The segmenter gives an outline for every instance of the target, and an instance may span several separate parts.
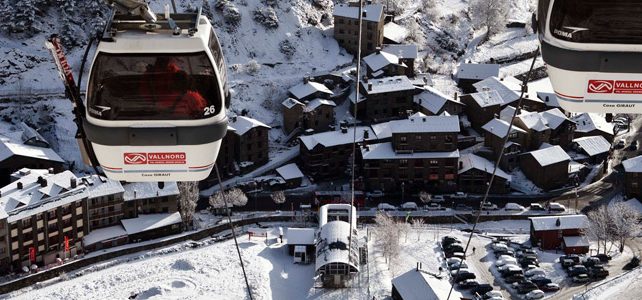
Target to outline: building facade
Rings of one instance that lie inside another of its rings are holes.
[[[336,4],[333,11],[334,23],[334,36],[340,46],[344,48],[351,54],[356,54],[359,47],[359,11],[358,2],[351,2],[347,4]],[[382,46],[383,42],[384,13],[382,4],[368,4],[363,7],[362,13],[363,17],[362,30],[362,40],[361,45],[362,55],[365,56],[376,51],[376,48]]]
[[[412,112],[413,108],[413,97],[416,91],[415,87],[406,76],[395,76],[359,82],[363,98],[359,98],[357,103],[358,107],[357,118],[364,120],[377,121],[388,120],[407,116],[409,111]],[[354,114],[354,98],[351,98],[350,112]]]
[[[562,187],[568,183],[569,179],[569,168],[570,156],[558,145],[547,148],[526,153],[519,157],[520,167],[523,173],[537,186],[546,191]]]
[[[232,118],[229,126],[235,129],[230,133],[233,139],[235,158],[241,168],[241,172],[252,170],[268,162],[269,158],[268,154],[269,150],[268,135],[271,127],[257,120],[244,116],[237,116]]]

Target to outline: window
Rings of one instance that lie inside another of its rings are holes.
[[[435,166],[439,164],[440,163],[436,160],[430,160],[430,164],[431,166]]]
[[[453,137],[449,135],[445,136],[445,142],[448,143],[452,143],[453,141]]]
[[[407,137],[405,136],[401,136],[400,138],[400,142],[405,143],[407,142]]]
[[[343,29],[339,29],[339,33],[342,34],[346,33],[345,32]]]
[[[31,228],[32,226],[31,217],[27,218],[22,220],[22,227],[25,228]]]
[[[56,219],[57,214],[56,211],[57,210],[52,210],[47,213],[48,215],[48,220]]]

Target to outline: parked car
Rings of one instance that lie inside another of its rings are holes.
[[[590,281],[590,279],[588,275],[586,274],[579,274],[574,276],[573,275],[572,281],[576,283],[585,283]]]
[[[600,259],[596,257],[587,257],[582,263],[585,267],[589,268],[597,265],[601,265],[602,263]]]
[[[507,255],[513,257],[514,257],[515,253],[513,249],[507,248],[509,249],[493,251],[497,259],[499,257],[502,255]]]
[[[497,270],[502,274],[510,272],[508,271],[512,271],[516,272],[519,271],[520,275],[523,271],[524,270],[520,267],[516,265],[512,264],[505,264],[505,265],[497,267]]]
[[[369,197],[383,197],[384,195],[384,193],[380,190],[373,190],[372,192],[366,193],[366,196]]]
[[[512,258],[501,259],[496,261],[495,265],[498,267],[500,267],[506,265],[506,264],[517,265],[517,261],[516,259],[511,257]]]
[[[398,208],[390,204],[386,203],[380,203],[379,205],[378,203],[377,209],[381,211],[396,211],[397,209]]]
[[[414,202],[406,202],[402,204],[401,207],[404,210],[416,210],[418,209],[418,205]]]
[[[450,247],[444,248],[444,251],[449,253],[460,252],[464,253],[464,246],[460,244],[452,244],[448,246]]]
[[[602,263],[606,263],[612,259],[610,255],[604,254],[598,254],[591,257],[593,257],[599,258]]]
[[[511,284],[517,282],[518,282],[525,279],[525,276],[521,274],[514,274],[505,278],[505,282]]]
[[[567,269],[569,276],[575,276],[581,274],[588,274],[588,270],[585,266],[581,265],[576,265]]]
[[[517,251],[517,253],[516,254],[518,258],[521,258],[528,255],[537,255],[536,251],[532,249],[524,249]]]
[[[559,203],[555,202],[552,202],[548,204],[548,210],[551,211],[558,212],[562,212],[566,211],[566,210],[565,206]]]
[[[506,243],[502,242],[496,242],[492,244],[491,243],[491,248],[493,251],[506,250],[508,249],[508,245]]]
[[[443,195],[432,195],[431,198],[430,202],[441,203],[445,202],[445,199]]]
[[[498,210],[498,209],[497,205],[489,202],[485,202],[481,204],[481,210]]]
[[[451,270],[462,269],[467,269],[468,267],[468,266],[465,261],[463,262],[450,264],[449,267]]]
[[[432,211],[441,210],[445,210],[445,208],[442,208],[442,206],[436,203],[428,203],[426,206],[426,210]]]
[[[474,273],[470,272],[466,273],[461,273],[455,276],[453,276],[454,281],[457,282],[463,281],[469,279],[476,279],[476,275]]]
[[[518,285],[517,290],[519,294],[523,294],[528,293],[534,290],[537,290],[538,288],[535,284],[529,281],[523,281]]]
[[[461,240],[458,238],[454,236],[447,236],[449,235],[442,237],[442,243],[451,242],[457,242],[461,243]]]
[[[507,211],[524,211],[525,209],[523,206],[516,203],[507,203],[505,207],[503,208]]]
[[[454,209],[460,211],[465,211],[472,210],[472,207],[469,206],[462,203],[457,203]]]
[[[492,285],[488,284],[479,284],[479,285],[471,290],[471,292],[473,295],[477,294],[482,295],[486,294],[488,292],[492,291],[493,289]]]
[[[462,192],[457,192],[455,193],[450,195],[450,198],[455,199],[465,199],[469,196],[466,193]]]
[[[539,287],[541,288],[543,286],[547,284],[552,283],[552,280],[548,278],[544,277],[542,277],[532,276],[538,278],[531,278],[529,279]]]
[[[598,279],[603,279],[609,276],[609,271],[605,269],[602,265],[597,265],[590,268],[589,269],[589,275],[591,278]]]
[[[474,279],[469,279],[465,280],[458,282],[458,287],[462,289],[468,289],[473,288],[479,285],[479,283]]]
[[[448,258],[454,257],[463,259],[465,258],[465,254],[462,252],[445,252],[445,257]]]
[[[636,267],[639,266],[640,262],[640,259],[636,256],[635,256],[622,268],[625,270],[631,270]]]
[[[535,211],[544,211],[546,210],[541,204],[537,203],[531,203],[529,207],[530,210]]]
[[[638,143],[637,140],[633,140],[630,145],[628,149],[630,151],[636,151],[638,147]]]
[[[581,259],[578,255],[574,254],[570,254],[572,255],[564,255],[559,258],[559,261],[562,266],[562,267],[567,268],[576,265],[580,263]]]
[[[560,290],[560,286],[558,284],[554,283],[549,283],[540,287],[541,290],[547,292],[557,291]]]
[[[503,294],[499,291],[492,290],[482,295],[482,299],[503,299]]]
[[[469,269],[465,268],[460,268],[462,269],[452,270],[450,271],[451,275],[452,276],[456,276],[457,274],[461,274],[459,275],[466,273],[472,273]]]
[[[526,294],[525,299],[532,300],[540,299],[544,297],[545,295],[545,294],[542,290],[536,289],[537,290],[533,290]]]
[[[535,269],[528,270],[524,272],[524,275],[527,277],[532,277],[536,275],[545,275],[546,273],[543,269],[539,268],[533,268]]]

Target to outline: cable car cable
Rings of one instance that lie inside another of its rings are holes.
[[[222,182],[217,162],[214,165],[219,183],[220,191],[222,199],[223,199],[228,220],[234,241],[236,250],[237,252],[241,267],[246,286],[248,295],[250,300],[253,300],[251,289],[246,272],[243,260],[241,254],[236,235],[235,228],[234,224],[231,219],[231,215],[226,194]]]
[[[464,249],[464,255],[461,263],[465,262],[467,252],[469,248],[476,227],[480,219],[483,205],[487,200],[488,196],[496,175],[496,171],[499,169],[499,165],[504,154],[506,147],[502,147],[494,167],[493,172],[489,181],[483,198],[478,209],[473,226],[470,232],[466,246]],[[509,123],[508,129],[502,145],[504,145],[508,142],[513,125],[518,112],[520,110],[526,89],[527,84],[531,77],[535,64],[540,52],[539,46],[533,56],[533,59],[529,70],[522,83],[520,96],[518,100],[517,106]],[[453,277],[451,286],[448,295],[447,300],[449,300],[455,284],[460,272],[461,268],[458,268],[456,273]]]

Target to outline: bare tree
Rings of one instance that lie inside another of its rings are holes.
[[[411,222],[412,222],[412,226],[416,232],[417,234],[417,241],[420,241],[421,233],[423,231],[425,224],[425,220],[422,218],[413,218]]]
[[[283,191],[277,191],[271,194],[271,198],[277,206],[278,207],[280,208],[281,204],[285,203],[286,199],[286,197]]]
[[[420,191],[419,196],[420,201],[425,204],[431,201],[431,196],[428,192],[424,191]]]
[[[235,206],[244,206],[247,204],[248,200],[247,196],[245,194],[241,189],[237,188],[233,188],[229,190],[226,192],[227,200],[231,202],[229,203]]]
[[[180,213],[185,227],[191,226],[197,203],[199,197],[199,193],[198,182],[178,182],[177,184],[179,189],[178,204]]]
[[[417,44],[418,48],[421,50],[423,49],[426,43],[426,40],[423,31],[421,27],[415,18],[411,18],[407,25],[408,33],[406,40],[413,43]]]
[[[400,252],[399,239],[399,229],[396,221],[385,213],[378,213],[375,218],[375,222],[377,225],[377,237],[379,244],[386,259],[386,262],[390,265],[391,261],[395,260]]]
[[[397,228],[399,233],[398,239],[402,234],[404,238],[404,242],[408,242],[407,241],[408,236],[412,229],[411,224],[406,222],[398,222],[396,225]]]
[[[597,241],[598,245],[597,253],[600,253],[600,249],[603,248],[605,253],[607,252],[607,243],[611,240],[612,234],[611,236],[610,220],[609,211],[606,206],[601,206],[587,214],[589,221],[588,227],[586,231],[587,236],[591,239]]]
[[[473,0],[470,6],[470,10],[473,18],[474,25],[478,28],[484,27],[488,30],[484,39],[485,41],[491,36],[499,32],[501,28],[505,26],[505,23],[508,17],[509,9],[509,2],[506,0]]]
[[[611,219],[613,238],[619,243],[619,251],[623,253],[626,241],[635,237],[642,231],[642,226],[639,221],[640,215],[635,211],[630,209],[626,204],[621,201],[617,201],[609,206],[609,215]]]

